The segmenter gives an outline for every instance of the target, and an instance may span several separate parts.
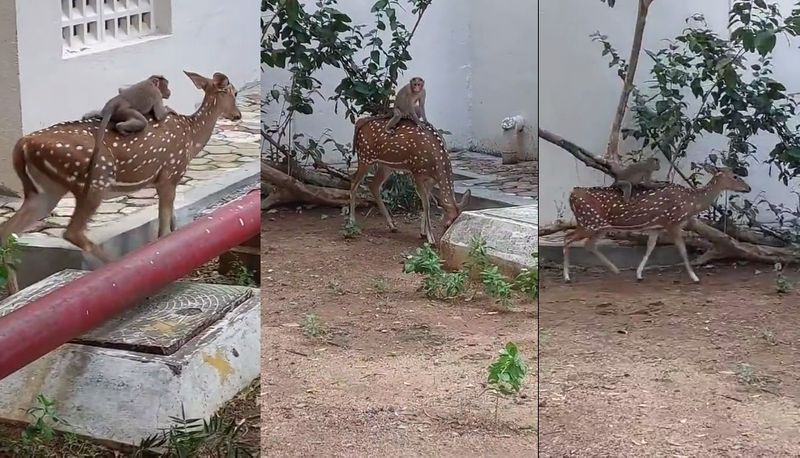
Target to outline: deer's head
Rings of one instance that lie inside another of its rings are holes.
[[[729,167],[719,167],[708,164],[704,164],[703,167],[706,171],[714,175],[715,185],[717,187],[721,190],[726,190],[736,192],[751,192],[751,187],[746,182]]]
[[[471,190],[468,189],[464,194],[460,202],[455,202],[454,205],[444,205],[444,212],[443,225],[444,231],[448,229],[463,211],[464,209],[469,203],[471,196]]]
[[[221,116],[232,121],[239,121],[242,117],[241,113],[236,104],[237,91],[230,82],[227,76],[218,72],[213,74],[212,78],[207,78],[193,72],[183,71],[190,78],[197,88],[202,90],[209,96],[214,97],[219,110],[221,110]]]

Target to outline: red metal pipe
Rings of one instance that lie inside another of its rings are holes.
[[[109,319],[224,252],[259,233],[260,227],[260,194],[257,190],[223,206],[164,237],[148,244],[57,289],[19,309],[0,318],[0,381],[11,374],[65,343],[99,326]]]

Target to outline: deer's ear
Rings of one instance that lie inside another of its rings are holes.
[[[209,82],[208,79],[196,73],[192,72],[184,71],[184,73],[188,76],[198,89],[205,90]]]
[[[226,89],[230,84],[228,77],[222,73],[216,72],[212,77],[213,84],[217,89],[222,90]]]
[[[705,163],[701,165],[703,166],[702,167],[706,172],[711,173],[716,173],[720,170],[715,166],[711,164]]]

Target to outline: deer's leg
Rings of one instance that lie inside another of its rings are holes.
[[[636,272],[636,276],[637,280],[642,280],[642,273],[645,266],[653,250],[656,245],[659,235],[659,233],[655,231],[651,231],[648,235],[648,238],[646,252],[639,265]]]
[[[563,249],[562,248],[563,256],[563,271],[564,281],[568,283],[571,282],[569,271],[570,266],[569,259],[569,248],[571,244],[589,237],[590,234],[581,228],[577,228],[565,234]]]
[[[351,180],[350,199],[350,205],[349,222],[354,225],[356,224],[355,213],[356,194],[359,186],[364,179],[369,169],[369,164],[359,161],[357,170]]]
[[[168,234],[174,230],[174,201],[176,193],[176,182],[166,181],[160,181],[155,185],[159,200],[158,215],[159,222],[158,237],[160,238]]]
[[[24,199],[21,207],[12,217],[0,226],[0,239],[4,240],[13,233],[20,233],[29,228],[32,224],[49,216],[58,203],[66,192],[66,191],[53,192],[35,193],[30,194]]]
[[[601,238],[601,234],[595,233],[588,237],[584,245],[584,247],[590,251],[607,267],[615,274],[619,274],[619,269],[606,257],[599,250],[596,246],[597,241]]]
[[[392,174],[392,170],[381,164],[377,164],[375,173],[371,182],[369,188],[375,200],[379,210],[384,217],[389,227],[391,232],[397,232],[396,226],[387,208],[386,207],[381,195],[381,191],[382,187],[386,181]]]
[[[699,279],[693,270],[691,264],[688,259],[688,256],[685,244],[682,235],[680,226],[672,228],[669,228],[668,231],[684,262],[685,267],[692,281],[696,283],[700,281]]]
[[[428,243],[432,245],[437,245],[436,240],[433,234],[430,215],[430,196],[432,184],[426,178],[421,176],[417,177],[415,175],[414,179],[415,187],[420,198],[423,207],[422,224],[421,230],[423,230]]]
[[[112,259],[104,250],[90,240],[86,234],[89,220],[94,214],[102,202],[103,193],[90,191],[86,196],[80,199],[76,198],[76,206],[72,216],[63,236],[64,239],[80,248],[85,252],[90,254],[104,263],[109,263]]]

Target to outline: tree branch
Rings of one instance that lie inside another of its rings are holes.
[[[609,137],[608,146],[605,157],[609,162],[620,163],[621,159],[619,151],[620,133],[622,123],[627,106],[628,100],[631,92],[641,50],[644,30],[649,7],[653,0],[639,0],[639,5],[633,41],[630,54],[626,76]]]

